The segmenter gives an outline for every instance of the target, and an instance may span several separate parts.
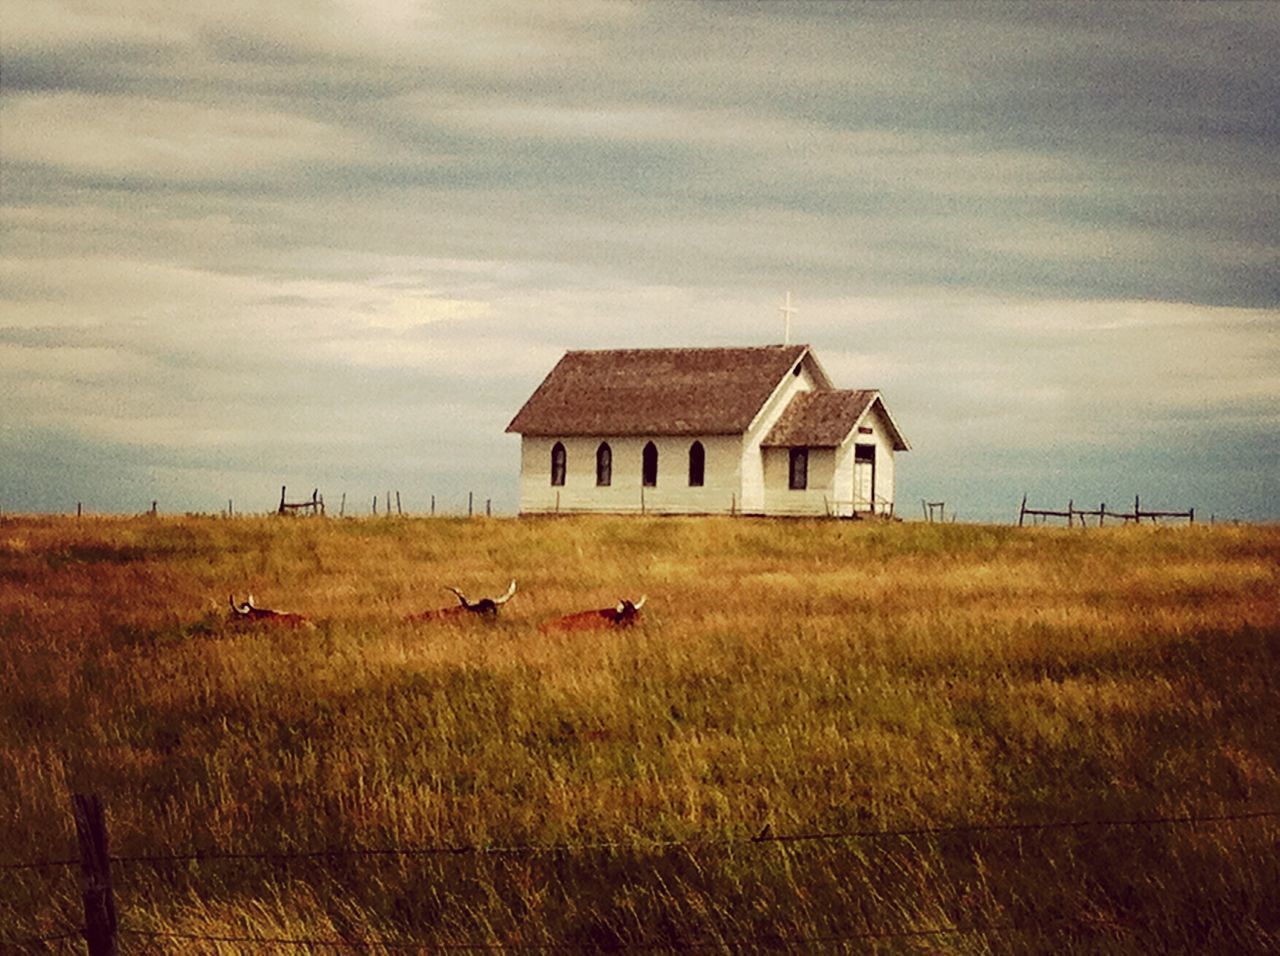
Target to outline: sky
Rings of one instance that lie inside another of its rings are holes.
[[[330,504],[367,514],[373,495],[399,491],[406,511],[465,510],[468,492],[506,514],[517,506],[519,439],[504,428],[565,349],[780,343],[784,294],[793,296],[792,342],[808,342],[838,387],[878,388],[913,449],[897,459],[899,514],[922,517],[919,500],[941,501],[961,520],[1014,521],[1024,492],[1035,507],[1131,502],[1228,519],[1280,518],[1280,4],[665,3],[288,0],[201,5],[139,0],[7,0],[0,8],[0,511],[181,511],[265,511],[318,488]]]

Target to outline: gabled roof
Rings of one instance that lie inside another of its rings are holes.
[[[794,396],[786,409],[762,442],[762,446],[791,446],[836,447],[844,441],[873,406],[878,406],[888,429],[895,451],[908,450],[909,446],[888,414],[877,390],[845,390],[825,389],[800,393]]]
[[[765,446],[802,446],[832,447],[840,445],[854,428],[858,420],[878,395],[874,390],[824,390],[796,394],[761,444]]]
[[[809,355],[807,345],[734,348],[686,348],[574,351],[565,354],[507,427],[508,432],[548,436],[741,434],[787,375],[808,357],[815,378],[826,386],[826,375]]]

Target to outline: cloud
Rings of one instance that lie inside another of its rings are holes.
[[[165,181],[252,177],[272,169],[316,162],[323,156],[367,148],[357,137],[314,121],[282,113],[100,95],[65,93],[33,94],[18,98],[5,109],[6,152],[10,161],[38,164],[96,176]]]

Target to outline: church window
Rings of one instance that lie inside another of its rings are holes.
[[[790,490],[803,490],[807,489],[808,453],[808,447],[790,448],[789,486]]]
[[[705,470],[705,449],[701,442],[695,441],[689,448],[689,466],[688,483],[690,487],[700,487],[704,486]]]
[[[611,486],[612,458],[611,448],[608,443],[602,442],[598,447],[596,453],[596,484],[600,487]]]
[[[561,486],[565,485],[566,463],[566,450],[562,443],[556,441],[551,451],[551,486]]]
[[[642,453],[642,482],[645,487],[653,487],[657,486],[658,466],[658,451],[653,442],[648,442],[645,446]]]

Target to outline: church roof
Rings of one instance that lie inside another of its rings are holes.
[[[794,396],[786,409],[762,442],[763,446],[799,446],[834,447],[840,445],[853,429],[863,414],[877,398],[877,392],[873,390],[823,390],[800,393]]]
[[[896,451],[908,450],[909,446],[885,408],[877,390],[845,390],[825,389],[800,393],[794,396],[779,419],[762,442],[763,447],[783,446],[837,447],[844,441],[872,407],[878,405]]]
[[[567,351],[507,427],[508,432],[547,436],[740,434],[745,431],[785,376],[805,360],[821,386],[830,384],[805,345],[732,348],[682,348]]]

